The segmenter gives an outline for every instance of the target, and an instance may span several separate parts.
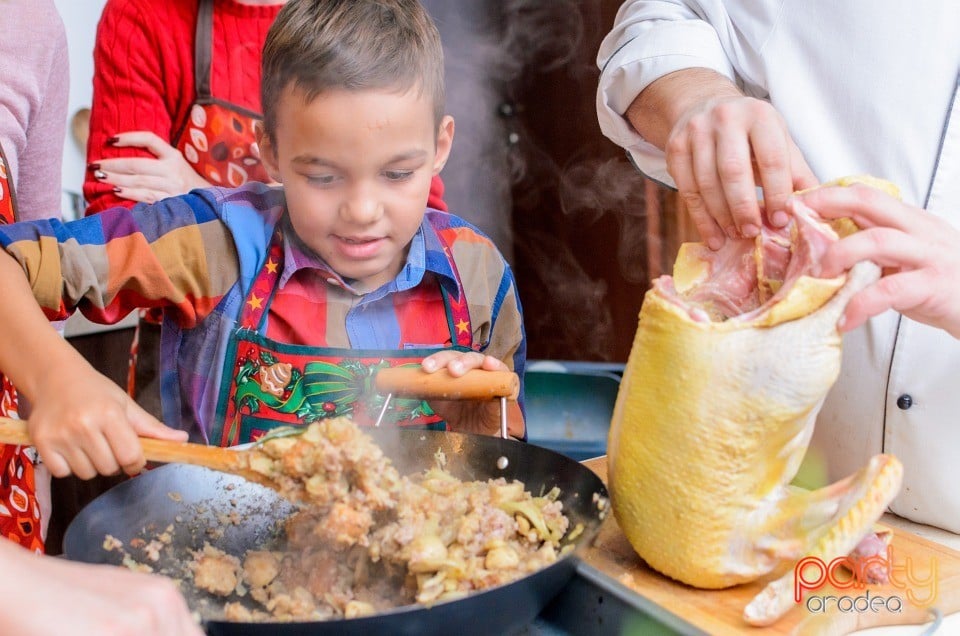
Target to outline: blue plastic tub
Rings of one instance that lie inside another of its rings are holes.
[[[525,389],[526,419],[529,443],[545,447],[580,461],[605,454],[609,427],[623,369],[623,364],[556,361],[530,361],[524,375]]]

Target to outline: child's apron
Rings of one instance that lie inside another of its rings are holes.
[[[255,125],[263,115],[212,96],[211,75],[213,36],[213,0],[200,0],[198,10],[194,47],[194,72],[196,97],[173,139],[173,144],[197,173],[215,186],[238,187],[249,181],[272,182],[261,163],[256,145]],[[136,328],[131,348],[127,382],[128,394],[157,418],[161,418],[159,382],[158,378],[161,313],[144,310]]]
[[[238,324],[229,339],[217,409],[216,425],[208,439],[224,447],[254,441],[277,426],[303,426],[323,418],[347,415],[362,424],[372,424],[379,414],[385,397],[375,393],[373,380],[377,370],[386,366],[417,365],[428,355],[444,349],[471,351],[473,342],[469,315],[461,281],[454,267],[458,293],[455,299],[440,285],[451,345],[397,350],[362,350],[321,346],[293,345],[275,341],[263,335],[265,318],[275,295],[284,260],[282,232],[277,231],[270,245],[267,256],[245,299]],[[394,399],[382,422],[391,425],[414,426],[443,430],[446,424],[424,401],[413,399]]]
[[[44,546],[41,534],[40,509],[37,501],[34,468],[35,450],[31,447],[0,445],[0,535],[36,552],[43,552]],[[7,224],[17,221],[17,209],[12,176],[8,171],[5,154],[0,146],[0,223]],[[0,375],[0,416],[18,418],[18,396],[15,388],[5,376]]]

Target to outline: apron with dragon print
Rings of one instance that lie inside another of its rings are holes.
[[[36,451],[31,447],[0,445],[0,537],[11,540],[35,552],[43,552],[44,546],[41,534],[40,509],[36,499],[36,488],[34,470]],[[2,147],[0,147],[0,223],[7,224],[16,222],[16,204],[12,178]],[[0,375],[0,416],[18,418],[18,396],[15,388],[5,376]]]
[[[211,86],[214,0],[199,0],[194,46],[194,76],[196,97],[173,139],[173,144],[199,175],[215,186],[238,187],[250,180],[268,183],[272,181],[260,161],[256,141],[255,124],[262,119],[262,115],[232,103],[213,97]],[[159,312],[142,311],[131,347],[127,384],[128,393],[150,411],[159,416],[160,410],[159,384],[156,380],[156,354],[159,350],[161,317]],[[139,366],[148,368],[138,368],[138,357],[145,358]]]
[[[385,399],[374,390],[374,376],[379,369],[389,366],[419,365],[423,358],[442,349],[469,351],[473,348],[469,312],[458,273],[456,298],[441,288],[450,340],[449,346],[394,350],[365,350],[320,346],[294,345],[277,342],[262,335],[265,319],[282,271],[284,257],[282,232],[276,231],[270,245],[267,257],[245,300],[237,329],[231,334],[224,365],[223,380],[217,407],[217,425],[209,438],[224,447],[254,441],[278,426],[303,426],[323,418],[347,415],[360,424],[373,424]],[[394,399],[382,422],[389,425],[410,426],[444,430],[446,425],[425,401],[416,399]]]

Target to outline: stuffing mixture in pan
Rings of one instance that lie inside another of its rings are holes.
[[[376,443],[349,420],[342,418],[312,423],[302,434],[271,438],[255,448],[250,467],[275,482],[286,498],[303,503],[284,523],[284,543],[232,556],[208,544],[195,553],[184,583],[224,598],[223,619],[241,621],[286,620],[318,620],[362,616],[415,602],[426,604],[459,598],[470,593],[512,581],[554,562],[583,528],[570,528],[556,490],[534,497],[519,480],[460,481],[445,470],[445,457],[438,451],[434,467],[417,476],[401,476]],[[124,563],[130,567],[144,566],[125,552]],[[123,550],[110,537],[104,547]]]

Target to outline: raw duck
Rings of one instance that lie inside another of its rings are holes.
[[[769,625],[793,607],[793,564],[804,556],[818,556],[826,562],[854,551],[900,489],[902,466],[894,456],[878,455],[854,475],[813,492],[790,487],[808,447],[817,414],[840,369],[842,341],[836,325],[850,297],[879,278],[879,267],[869,262],[859,263],[846,274],[831,280],[817,277],[819,259],[829,244],[858,228],[848,219],[826,223],[810,209],[794,205],[791,223],[783,230],[765,226],[757,239],[729,240],[718,253],[697,242],[681,246],[672,276],[658,277],[646,295],[612,419],[608,445],[612,506],[618,523],[641,558],[653,569],[693,587],[719,589],[769,576],[773,579],[744,610],[744,620],[753,625]],[[862,182],[896,194],[894,186],[866,176],[838,180],[834,186]]]

